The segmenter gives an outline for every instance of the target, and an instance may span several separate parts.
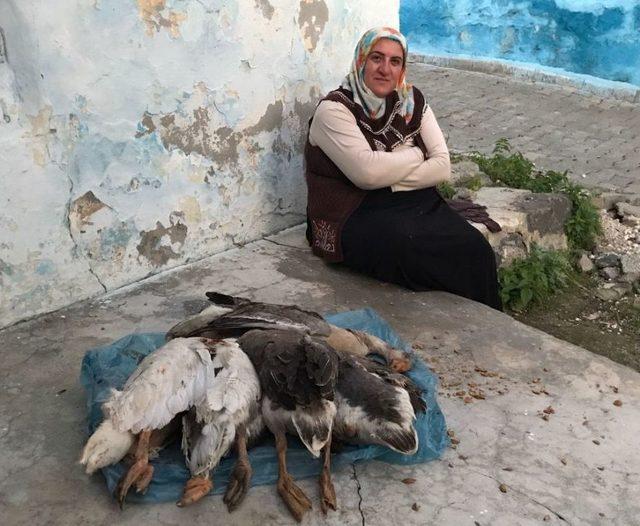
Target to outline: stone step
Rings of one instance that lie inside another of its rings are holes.
[[[472,200],[476,203],[485,206],[490,217],[500,225],[502,230],[496,233],[491,233],[484,224],[470,223],[483,233],[495,251],[499,267],[508,266],[514,259],[526,256],[533,243],[547,250],[562,250],[568,248],[564,225],[571,211],[571,203],[566,196],[556,193],[536,193],[526,190],[498,187],[484,187],[473,193]]]

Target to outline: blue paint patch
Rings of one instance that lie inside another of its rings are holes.
[[[75,98],[74,103],[75,106],[78,111],[82,111],[86,109],[87,105],[87,100],[85,96],[77,94]]]
[[[55,270],[55,265],[52,260],[47,259],[43,259],[45,260],[40,260],[36,266],[36,273],[40,275],[47,275],[52,274]]]
[[[134,221],[130,219],[126,222],[122,222],[111,228],[104,228],[100,233],[100,252],[99,256],[102,261],[112,261],[115,257],[122,256],[130,240],[136,232]]]
[[[110,163],[115,159],[120,158],[127,144],[124,142],[114,142],[107,138],[100,135],[89,135],[83,137],[76,143],[70,163],[70,175],[74,182],[82,186],[92,187],[96,181],[102,181],[106,170]]]
[[[434,54],[468,55],[493,59],[505,59],[554,67],[607,79],[640,85],[640,0],[630,0],[626,3],[610,7],[589,7],[580,0],[562,3],[563,7],[559,7],[555,0],[475,0],[472,10],[467,0],[401,0],[400,17],[401,30],[406,34],[413,51]]]
[[[8,276],[12,276],[14,273],[14,269],[11,265],[0,259],[0,273],[4,274]]]

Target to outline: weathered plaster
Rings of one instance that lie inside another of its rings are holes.
[[[180,37],[179,25],[188,17],[185,13],[171,10],[166,7],[166,0],[138,0],[139,11],[139,15],[145,26],[147,35],[152,36],[163,28],[166,28],[172,38],[176,38]]]
[[[255,6],[260,9],[262,13],[265,18],[270,20],[273,16],[275,10],[272,4],[267,0],[255,0]]]
[[[267,235],[303,220],[306,200],[302,156],[308,120],[320,96],[338,85],[351,62],[352,48],[364,29],[381,24],[397,25],[398,2],[353,0],[348,6],[341,0],[287,0],[277,3],[267,0],[237,0],[221,3],[208,0],[122,0],[44,4],[35,0],[6,0],[0,4],[0,18],[7,46],[0,63],[0,184],[0,326],[139,280],[150,275]]]
[[[300,0],[300,10],[298,23],[303,37],[304,44],[306,49],[311,52],[315,51],[318,42],[328,20],[329,12],[326,3],[322,0]]]
[[[183,246],[187,236],[188,228],[183,222],[184,216],[183,212],[173,212],[170,217],[170,227],[164,227],[162,223],[158,221],[155,229],[147,232],[143,231],[140,232],[140,243],[136,247],[139,254],[151,262],[155,266],[165,265],[170,259],[178,259],[180,256],[179,252],[174,251],[174,247],[177,249]]]

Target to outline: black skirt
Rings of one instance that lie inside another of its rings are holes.
[[[363,202],[347,221],[342,232],[343,263],[350,268],[381,280],[398,284],[416,291],[439,290],[450,292],[485,304],[501,311],[495,256],[492,248],[482,234],[455,211],[450,208],[435,188],[404,192],[392,192],[386,188],[369,192]]]

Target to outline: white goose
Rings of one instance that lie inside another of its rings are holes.
[[[238,430],[238,442],[246,439],[245,432],[249,420],[257,414],[260,395],[259,381],[250,361],[234,340],[215,341],[204,338],[179,338],[169,342],[146,357],[130,377],[121,391],[114,389],[109,400],[102,406],[106,418],[89,439],[83,450],[80,461],[85,466],[88,474],[122,459],[138,439],[134,454],[134,463],[118,484],[116,497],[122,507],[129,488],[134,484],[138,492],[145,492],[153,476],[153,467],[148,463],[150,447],[177,415],[195,407],[195,420],[210,428],[225,430],[222,434],[211,436],[206,442],[197,441],[198,458],[209,457],[208,470],[195,470],[194,476],[185,487],[185,494],[179,504],[185,505],[198,500],[212,489],[202,475],[214,467],[233,442]],[[242,480],[251,474],[245,470],[235,474],[245,492],[248,483]],[[233,501],[236,506],[245,494],[236,490]],[[245,456],[240,465],[248,462]]]
[[[218,342],[212,364],[215,380],[211,382],[204,399],[182,417],[183,433],[182,446],[192,478],[186,483],[183,496],[178,505],[183,506],[193,503],[209,493],[213,486],[210,473],[235,442],[238,458],[229,482],[224,499],[229,511],[233,511],[243,499],[248,489],[252,474],[247,452],[247,443],[253,441],[263,433],[264,427],[259,405],[261,394],[260,384],[254,368],[249,358],[240,348],[235,340],[229,339]]]

